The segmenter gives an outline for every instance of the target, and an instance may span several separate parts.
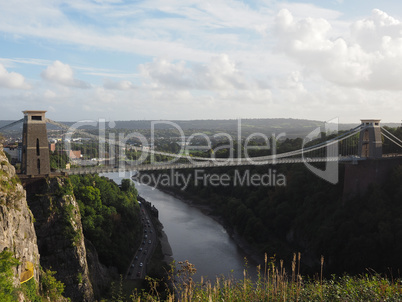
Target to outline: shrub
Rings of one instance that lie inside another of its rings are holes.
[[[13,285],[13,267],[18,265],[19,261],[13,257],[12,253],[6,250],[0,253],[0,301],[5,302],[11,301],[15,301],[16,299],[15,293],[15,289]]]
[[[62,282],[55,280],[57,279],[53,276],[56,274],[56,271],[47,270],[41,272],[41,276],[40,280],[42,292],[43,296],[50,298],[50,301],[55,301],[61,298],[64,291],[64,285]]]

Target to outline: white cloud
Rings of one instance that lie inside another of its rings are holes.
[[[192,80],[193,75],[191,69],[187,68],[184,61],[179,62],[175,64],[166,59],[156,58],[150,63],[141,64],[139,67],[140,72],[144,78],[149,80],[149,84],[148,82],[147,85],[153,88],[160,88],[173,87],[177,89],[194,89],[193,78]]]
[[[331,33],[331,26],[328,20],[308,18],[296,20],[288,10],[283,10],[278,13],[275,26],[278,42],[278,49],[291,57],[301,64],[306,70],[319,73],[325,79],[339,85],[358,87],[369,90],[376,89],[402,90],[399,80],[402,76],[402,50],[401,27],[398,21],[377,10],[373,10],[373,16],[366,20],[356,22],[352,28],[352,36],[355,37],[354,41],[349,41],[342,37],[332,38]],[[368,30],[374,32],[373,39],[369,42]],[[395,26],[400,27],[399,35],[395,35]],[[394,37],[385,34],[390,32]]]
[[[370,17],[354,22],[351,26],[351,30],[354,41],[360,45],[364,50],[369,52],[378,51],[384,51],[384,39],[393,44],[399,44],[397,48],[392,50],[401,53],[400,44],[402,28],[402,23],[398,20],[390,16],[384,12],[374,8]]]
[[[21,74],[14,72],[8,72],[5,67],[1,64],[0,65],[0,87],[15,89],[27,89],[31,88],[30,85],[25,82],[25,78]]]
[[[259,89],[260,83],[253,79],[249,79],[238,67],[235,62],[231,60],[227,54],[223,54],[212,57],[207,64],[193,64],[189,66],[183,61],[175,63],[165,59],[155,59],[153,62],[140,65],[140,70],[143,76],[149,80],[149,87],[158,88],[170,88],[196,90],[214,90],[212,91],[232,89],[238,90]]]
[[[276,86],[280,89],[287,90],[293,90],[293,91],[305,93],[307,91],[306,90],[303,83],[304,80],[302,74],[298,71],[294,71],[289,74],[283,79],[281,79],[276,82]]]
[[[57,97],[57,95],[54,91],[47,89],[44,93],[44,97],[47,99],[53,99]]]
[[[47,80],[64,86],[79,88],[90,88],[89,84],[83,81],[75,79],[72,68],[67,64],[65,64],[57,60],[52,65],[47,67],[41,74],[42,77]]]
[[[251,81],[247,81],[246,77],[239,69],[234,61],[230,60],[229,56],[225,54],[220,55],[212,57],[209,63],[206,65],[201,66],[196,70],[197,74],[197,86],[204,89],[249,89],[256,88],[256,84]]]
[[[164,56],[174,59],[183,59],[191,61],[205,62],[213,53],[211,46],[220,51],[236,48],[248,48],[250,44],[238,38],[239,33],[248,37],[253,37],[257,40],[264,34],[272,21],[272,15],[268,8],[263,7],[257,10],[240,1],[219,1],[207,2],[203,0],[187,1],[184,5],[183,1],[166,1],[162,0],[140,1],[133,3],[122,3],[114,6],[112,1],[104,1],[97,3],[90,1],[58,1],[54,2],[19,0],[18,6],[14,3],[0,3],[0,31],[23,38],[29,37],[47,42],[53,41],[97,49],[150,56]]]
[[[21,58],[0,58],[0,87],[16,85],[23,75],[35,84],[32,90],[2,89],[2,98],[23,109],[32,105],[51,104],[62,119],[93,118],[100,114],[121,119],[150,118],[234,118],[239,116],[258,117],[288,117],[330,119],[335,114],[356,120],[355,114],[363,107],[366,113],[378,112],[381,118],[386,107],[388,116],[398,119],[402,71],[401,17],[391,16],[379,10],[364,18],[345,10],[350,4],[339,5],[340,0],[311,4],[291,1],[261,0],[254,1],[224,0],[209,1],[201,0],[155,0],[130,2],[117,0],[69,1],[16,0],[0,2],[0,27],[3,57],[17,52]],[[363,9],[355,10],[364,15],[369,4],[362,5]],[[58,61],[48,60],[56,53]],[[12,80],[13,70],[19,72]],[[37,78],[42,70],[42,80]],[[89,109],[83,113],[80,108]]]
[[[109,91],[108,91],[101,87],[99,87],[95,89],[94,98],[94,102],[98,104],[96,105],[111,103],[116,103],[117,99],[115,94]]]
[[[125,90],[136,89],[137,87],[131,82],[127,80],[119,81],[114,81],[109,79],[105,79],[104,82],[103,87],[107,89],[118,90]]]
[[[327,20],[336,21],[342,14],[340,11],[329,9],[311,4],[312,3],[284,2],[278,2],[277,4],[278,10],[286,10],[290,11],[298,18],[322,18]]]

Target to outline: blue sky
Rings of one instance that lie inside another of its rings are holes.
[[[23,110],[47,110],[49,118],[60,121],[74,121],[104,118],[111,120],[166,120],[256,118],[303,118],[323,121],[338,117],[340,122],[358,122],[360,118],[378,118],[388,122],[401,122],[402,58],[402,4],[396,1],[348,0],[308,1],[236,0],[160,0],[138,1],[102,0],[72,0],[66,1],[24,0],[0,1],[0,119],[21,119]]]

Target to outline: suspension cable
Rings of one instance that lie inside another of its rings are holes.
[[[352,129],[346,133],[343,134],[338,137],[332,139],[328,141],[312,146],[303,149],[303,148],[297,150],[279,154],[267,156],[259,157],[254,157],[250,159],[254,160],[268,160],[278,158],[288,157],[298,155],[307,152],[317,150],[325,146],[328,146],[337,143],[346,139],[352,136],[365,129],[367,127],[359,128],[363,125],[359,125],[359,126]]]
[[[13,126],[24,121],[24,118],[23,118],[19,120],[18,120],[7,125],[1,127],[0,130],[0,131],[2,130]]]
[[[402,148],[402,145],[396,142],[385,134],[383,132],[382,135],[387,138],[398,146]]]
[[[363,123],[356,127],[341,135],[332,139],[307,148],[303,148],[293,151],[273,155],[257,157],[247,158],[243,158],[237,159],[242,162],[248,160],[252,159],[253,161],[270,160],[299,155],[308,152],[317,150],[325,146],[329,146],[344,140],[365,129],[367,126],[362,128]],[[180,158],[185,158],[194,160],[207,161],[213,160],[219,162],[226,162],[229,160],[226,158],[212,158],[184,156],[180,154],[171,153],[152,150],[142,150],[140,151],[152,154],[157,154],[171,157]],[[47,118],[46,122],[50,123],[59,127],[70,131],[71,127],[54,121]],[[72,128],[77,132],[87,136],[95,139],[99,139],[99,136],[94,135],[80,129]],[[119,141],[112,141],[106,138],[101,138],[106,142],[113,145],[114,144],[125,147],[125,144],[123,144]]]
[[[390,132],[386,129],[382,127],[381,128],[381,129],[388,133],[390,135],[395,139],[399,141],[401,144],[402,142],[402,140],[397,137]]]

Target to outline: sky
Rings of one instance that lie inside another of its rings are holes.
[[[0,120],[16,120],[22,118],[24,110],[47,110],[46,117],[57,121],[106,120],[172,120],[262,118],[288,118],[326,121],[338,118],[340,123],[358,123],[360,119],[377,118],[385,122],[401,122],[402,115],[402,1],[346,0],[279,1],[271,0],[185,0],[92,0],[16,0],[10,1],[0,0]]]

